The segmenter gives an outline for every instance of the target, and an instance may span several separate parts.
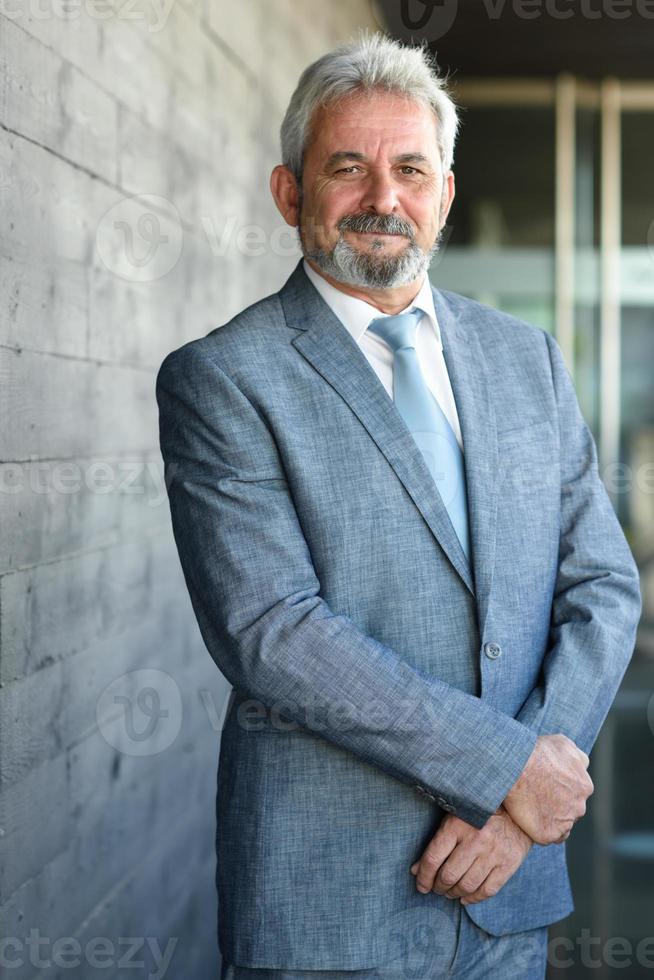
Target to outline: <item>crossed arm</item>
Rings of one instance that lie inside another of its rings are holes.
[[[587,771],[589,759],[567,736],[561,735],[540,736],[524,770],[504,802],[481,829],[473,828],[457,817],[446,815],[421,857],[411,868],[418,890],[424,893],[432,890],[469,904],[484,900],[497,893],[515,872],[526,857],[534,842],[545,844],[562,842],[569,836],[572,826],[585,812],[585,802],[594,789]]]
[[[207,648],[228,681],[266,704],[284,703],[284,712],[301,725],[306,723],[306,707],[315,703],[337,707],[357,705],[351,724],[324,729],[323,736],[407,784],[425,789],[447,801],[456,817],[448,815],[441,825],[443,832],[456,821],[487,839],[500,820],[512,819],[528,837],[545,844],[559,839],[579,816],[589,789],[583,741],[591,745],[632,652],[638,590],[633,562],[597,473],[595,458],[568,379],[553,350],[553,370],[558,376],[561,421],[575,423],[571,433],[566,428],[566,473],[572,489],[563,513],[562,550],[553,617],[552,643],[543,680],[515,720],[478,699],[412,667],[388,647],[362,632],[349,617],[334,614],[323,599],[273,436],[254,404],[213,359],[190,343],[166,358],[157,377],[161,445],[175,538],[192,604]],[[579,658],[593,662],[597,702],[585,682],[583,703],[594,702],[585,712],[578,701],[571,712],[566,698]],[[554,793],[555,778],[542,779],[543,762],[557,758],[557,774],[569,770],[549,736],[558,732],[572,765],[569,792]],[[597,548],[584,557],[575,546],[575,528],[582,522],[594,530]],[[380,731],[379,705],[385,714]]]

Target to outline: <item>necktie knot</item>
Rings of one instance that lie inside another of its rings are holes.
[[[372,320],[368,329],[383,338],[394,351],[407,347],[415,347],[415,339],[417,326],[423,315],[422,310],[414,310],[409,312],[397,315],[380,317]]]

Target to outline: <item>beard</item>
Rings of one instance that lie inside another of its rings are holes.
[[[417,244],[412,227],[404,219],[392,214],[380,214],[360,213],[345,216],[338,222],[339,238],[330,252],[323,248],[308,248],[300,223],[298,231],[302,251],[305,257],[312,260],[321,272],[344,284],[359,287],[379,289],[398,287],[412,283],[427,272],[434,256],[439,249],[445,228],[440,230],[432,247],[427,252]],[[400,252],[393,254],[384,254],[384,243],[380,238],[372,241],[370,251],[362,251],[342,237],[345,231],[364,233],[375,233],[405,236],[408,240],[406,247]]]

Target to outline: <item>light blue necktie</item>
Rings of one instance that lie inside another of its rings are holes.
[[[394,351],[393,376],[393,398],[398,409],[424,457],[466,556],[470,560],[466,485],[463,456],[455,435],[443,411],[426,384],[419,364],[415,344],[416,329],[424,313],[418,309],[407,313],[373,319],[368,329],[383,338]]]

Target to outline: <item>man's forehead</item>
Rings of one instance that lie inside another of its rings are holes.
[[[383,146],[393,158],[402,156],[427,159],[437,152],[436,119],[428,106],[400,97],[380,95],[341,101],[318,108],[313,120],[313,143],[320,143],[321,155],[326,154],[336,162],[337,156],[363,159]]]
[[[429,106],[424,103],[397,93],[379,92],[381,93],[353,93],[347,96],[318,107],[313,118],[324,126],[359,126],[386,120],[391,125],[403,127],[414,127],[435,119]]]

